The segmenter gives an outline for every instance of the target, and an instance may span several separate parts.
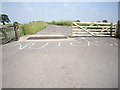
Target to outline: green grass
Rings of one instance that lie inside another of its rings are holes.
[[[72,21],[51,21],[53,22],[49,22],[49,24],[57,25],[64,26],[71,26],[72,25]]]
[[[30,22],[32,23],[24,24],[20,24],[20,36],[29,35],[34,34],[42,30],[47,27],[47,23],[43,22]],[[12,26],[12,24],[5,24],[7,25],[3,25],[8,27],[5,28],[6,38],[3,33],[2,35],[2,32],[0,32],[0,44],[3,43],[5,43],[9,41],[15,37],[15,36],[14,28],[9,26]]]
[[[20,27],[20,36],[29,35],[34,34],[42,30],[47,27],[47,23],[43,22],[32,22],[28,24],[21,24]]]

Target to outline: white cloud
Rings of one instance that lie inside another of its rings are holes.
[[[33,8],[31,7],[25,7],[25,10],[28,12],[34,12]]]

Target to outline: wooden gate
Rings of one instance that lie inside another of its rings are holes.
[[[9,27],[8,26],[0,25],[0,44],[3,44],[8,42],[15,38],[15,34],[14,27],[13,26]]]
[[[112,23],[105,23],[91,22],[73,22],[72,25],[72,30],[71,35],[72,37],[77,36],[115,36],[116,29],[116,25]]]

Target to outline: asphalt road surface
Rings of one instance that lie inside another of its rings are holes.
[[[55,39],[49,40],[29,40],[13,42],[2,46],[2,51],[3,55],[2,60],[2,87],[5,88],[118,88],[118,39],[110,37],[78,37],[74,38],[62,39],[53,40]],[[46,34],[60,34],[69,36],[71,29],[70,27],[50,26],[49,27],[41,32],[37,33],[37,35]]]
[[[69,36],[71,33],[71,27],[66,27],[68,26],[64,27],[66,26],[59,26],[53,25],[49,25],[48,28],[47,28],[41,32],[39,32],[35,35],[47,35],[45,34],[50,35],[64,35]]]

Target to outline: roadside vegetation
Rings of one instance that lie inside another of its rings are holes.
[[[47,23],[43,22],[31,22],[27,24],[21,24],[20,27],[20,36],[29,35],[35,34],[36,33],[42,30],[47,27]]]
[[[72,24],[72,22],[82,22],[79,20],[72,21],[68,20],[63,20],[59,21],[52,21],[47,23],[49,24],[62,26],[71,26]],[[108,22],[107,20],[102,20],[104,21],[96,21],[99,23],[109,23]],[[80,24],[81,26],[89,26],[91,24]],[[106,26],[106,25],[107,24],[101,24],[103,25],[100,24],[101,27],[102,26]],[[95,23],[93,26],[97,26]],[[108,26],[109,26],[111,25],[107,25]],[[78,25],[79,25],[79,24],[78,24]],[[99,25],[99,24],[98,24],[98,25]]]
[[[48,23],[50,24],[63,26],[71,26],[72,25],[72,21],[52,21]]]

